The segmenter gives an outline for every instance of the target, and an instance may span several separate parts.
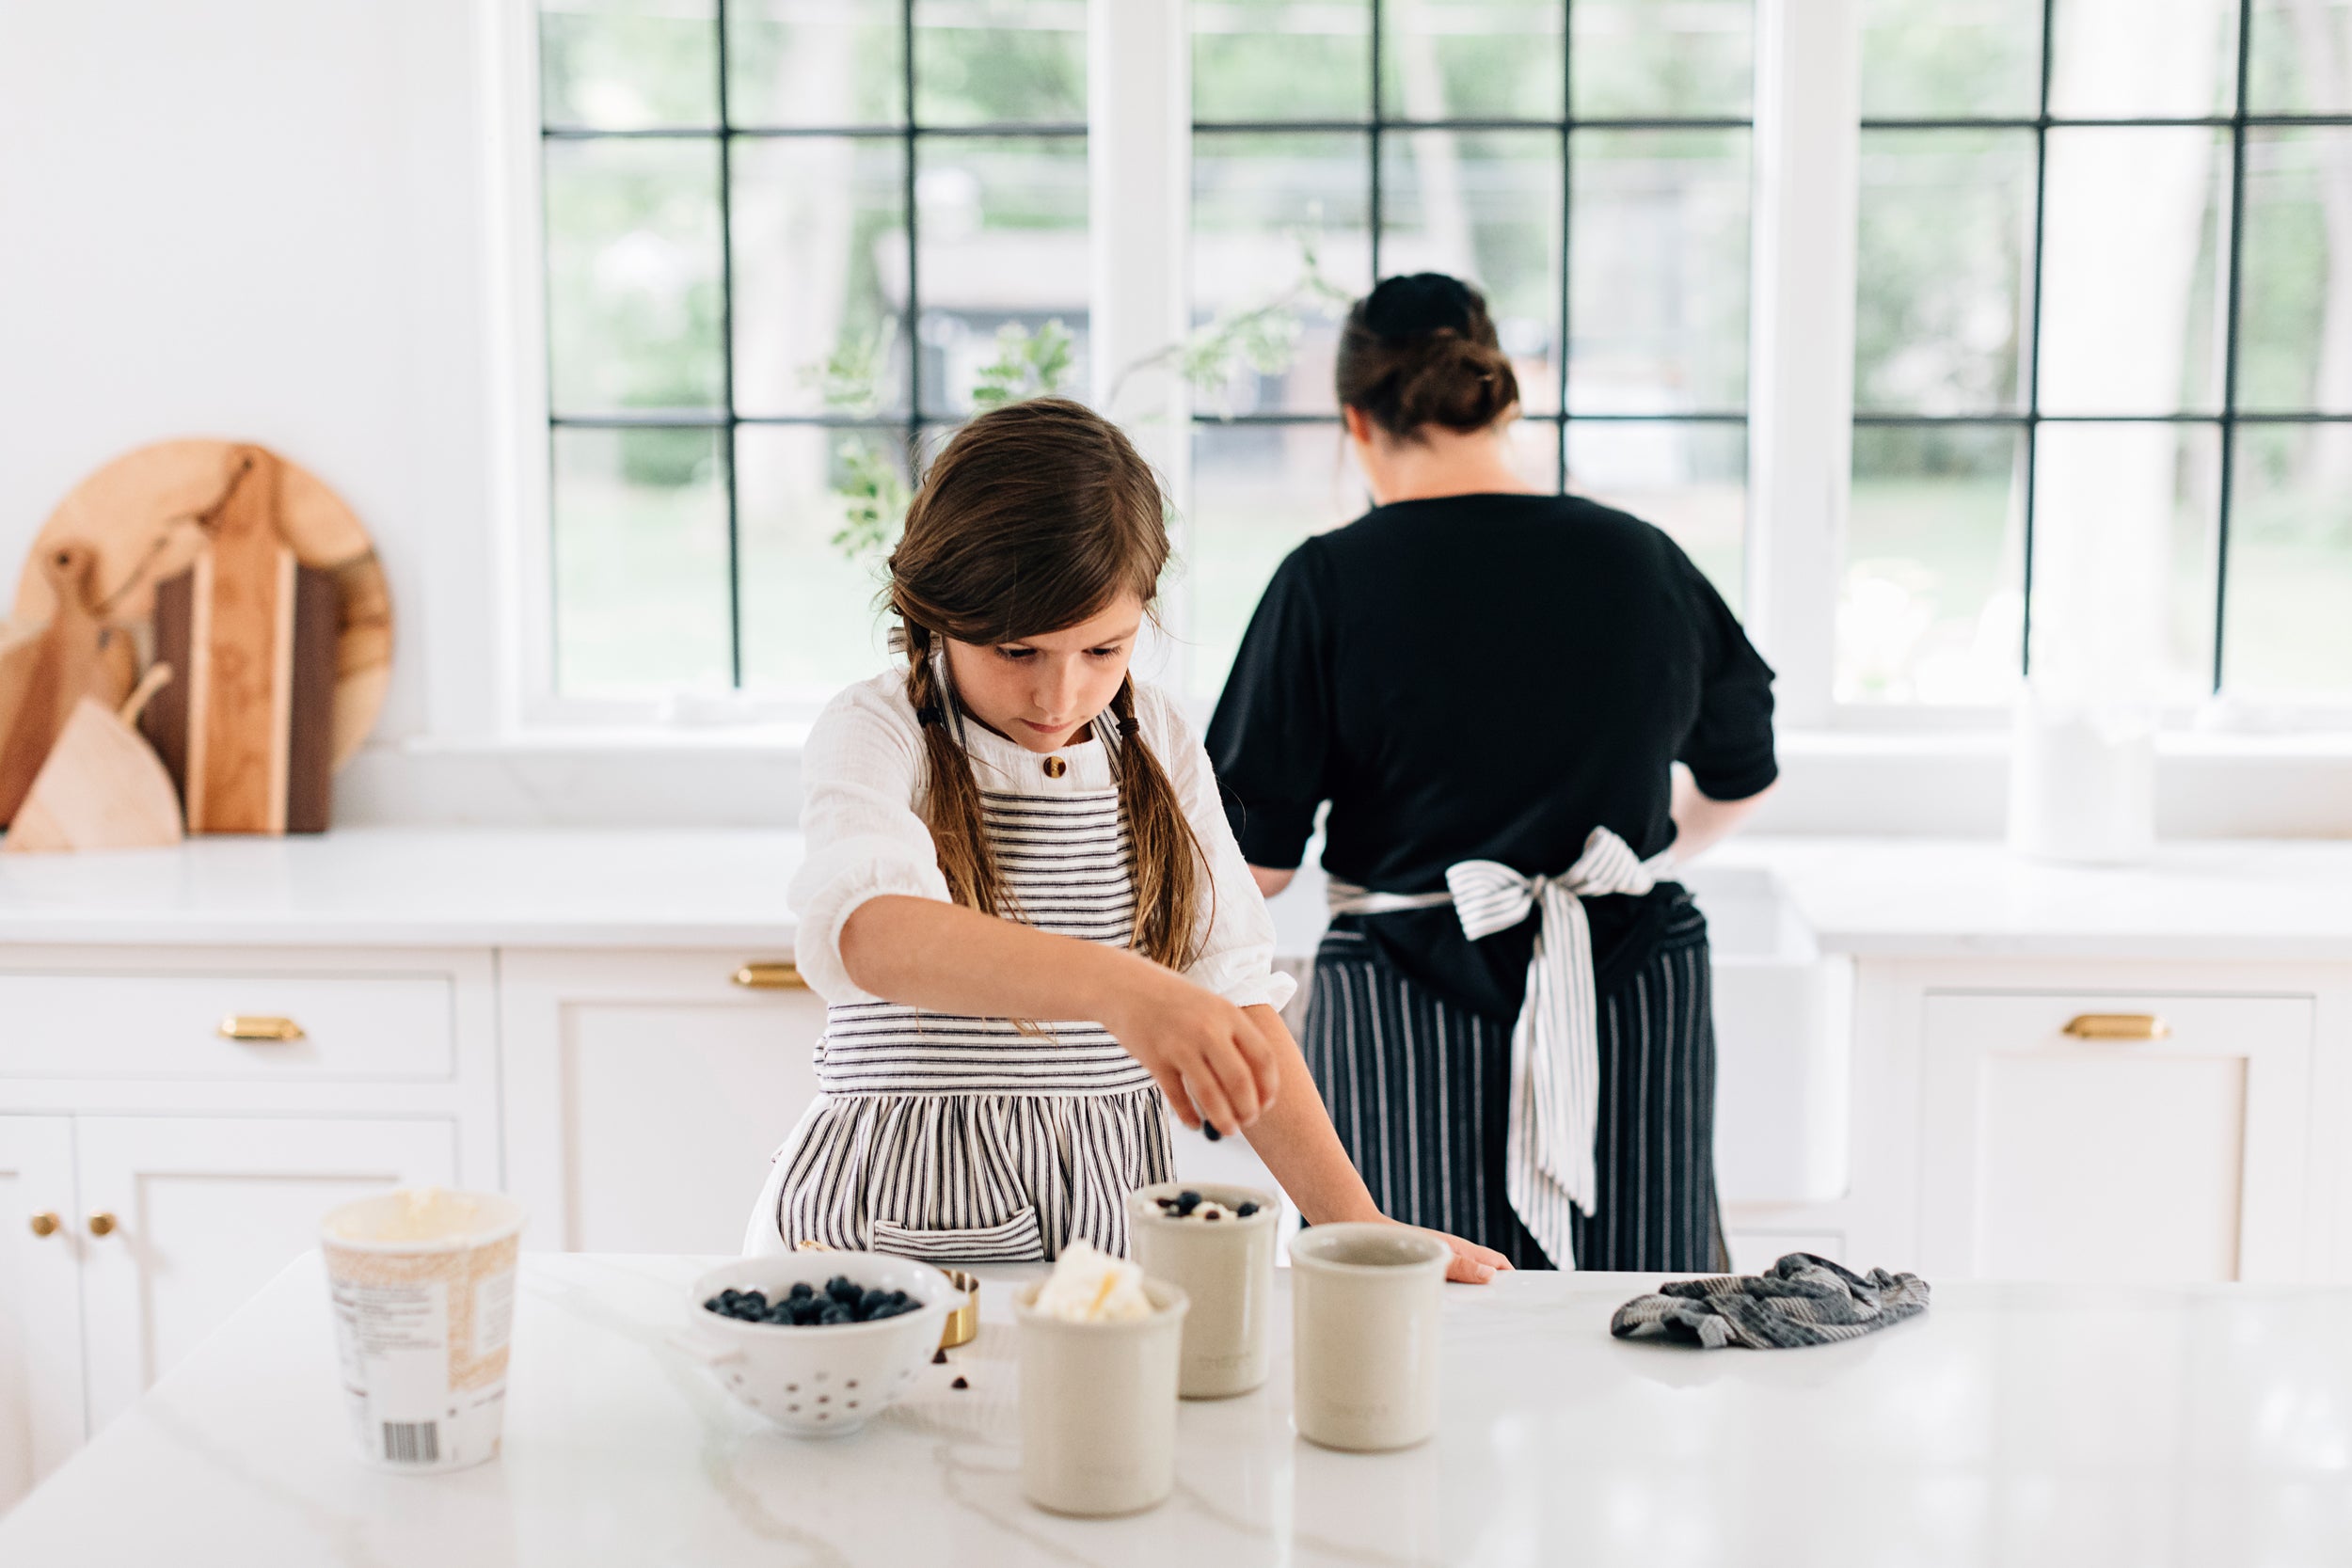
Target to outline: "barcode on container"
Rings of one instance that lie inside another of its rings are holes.
[[[437,1462],[437,1423],[429,1421],[408,1423],[382,1422],[385,1458],[389,1463],[421,1464]]]

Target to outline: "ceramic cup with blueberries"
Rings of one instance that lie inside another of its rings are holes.
[[[897,1400],[937,1348],[947,1314],[964,1302],[966,1293],[928,1263],[874,1253],[825,1251],[740,1259],[706,1273],[689,1288],[689,1326],[673,1335],[671,1343],[705,1364],[732,1397],[773,1423],[801,1435],[836,1435],[855,1431]]]
[[[1268,1375],[1275,1259],[1280,1204],[1272,1195],[1255,1189],[1226,1184],[1165,1182],[1137,1189],[1128,1196],[1129,1220],[1136,1260],[1149,1278],[1168,1282],[1184,1291],[1191,1305],[1184,1323],[1179,1393],[1184,1399],[1216,1399],[1241,1395],[1263,1386]]]

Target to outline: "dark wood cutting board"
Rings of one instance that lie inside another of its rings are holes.
[[[155,585],[156,657],[187,675],[165,688],[141,717],[141,727],[179,786],[190,832],[271,833],[324,832],[328,816],[341,599],[333,572],[302,566],[279,526],[282,466],[267,450],[249,446],[238,454],[239,467],[190,568]]]

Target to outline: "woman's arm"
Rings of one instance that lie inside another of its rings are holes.
[[[1271,898],[1285,890],[1296,875],[1296,868],[1279,870],[1253,864],[1249,865],[1249,872],[1263,897]]]
[[[1277,1101],[1248,1133],[1250,1145],[1311,1224],[1385,1220],[1339,1141],[1298,1048],[1275,1008],[1254,1006],[1245,1010],[1250,1020],[1274,1045],[1281,1080]],[[1482,1284],[1511,1264],[1502,1254],[1443,1232],[1435,1232],[1454,1251],[1447,1277],[1461,1282]]]
[[[1224,1132],[1239,1132],[1259,1119],[1282,1087],[1277,1051],[1241,1008],[1178,974],[1130,951],[1051,933],[935,899],[885,895],[867,898],[853,909],[841,927],[840,960],[853,984],[876,997],[930,1010],[986,1018],[1098,1020],[1153,1074],[1181,1122],[1196,1128],[1204,1115]]]
[[[1673,848],[1676,864],[1685,864],[1735,831],[1772,791],[1773,784],[1742,799],[1719,801],[1700,792],[1688,770],[1678,767],[1674,770],[1670,814],[1677,831]]]

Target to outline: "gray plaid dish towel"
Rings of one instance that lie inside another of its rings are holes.
[[[1612,1319],[1612,1334],[1622,1338],[1661,1338],[1710,1349],[1730,1345],[1758,1349],[1798,1347],[1855,1338],[1927,1309],[1931,1287],[1915,1275],[1874,1269],[1865,1277],[1818,1256],[1795,1252],[1780,1259],[1767,1274],[1756,1276],[1720,1276],[1666,1282],[1657,1293],[1640,1296],[1619,1307]]]

